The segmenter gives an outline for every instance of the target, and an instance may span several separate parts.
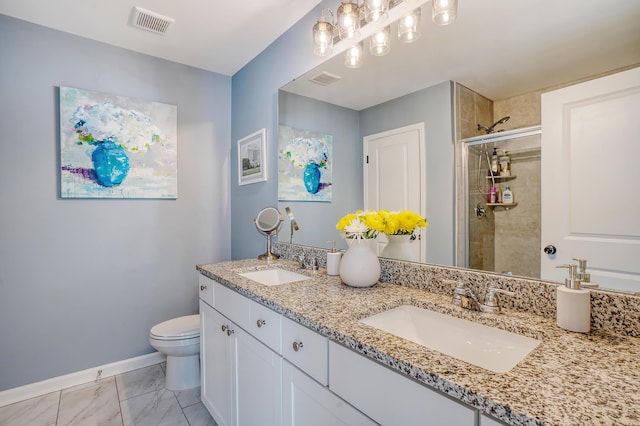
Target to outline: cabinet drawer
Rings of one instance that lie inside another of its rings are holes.
[[[394,425],[472,426],[476,424],[477,410],[456,401],[369,359],[331,341],[329,350],[330,356],[330,390],[379,423],[385,425]]]
[[[228,318],[244,329],[248,331],[250,323],[250,300],[245,297],[221,284],[215,282],[215,295],[213,307]]]
[[[198,289],[199,291],[199,298],[209,305],[213,307],[214,305],[214,281],[211,279],[203,275],[199,275]]]
[[[328,385],[328,339],[325,337],[287,318],[282,317],[282,355],[288,360],[323,385]]]
[[[247,331],[278,354],[282,354],[281,345],[281,315],[266,307],[254,301],[250,301],[250,327]]]

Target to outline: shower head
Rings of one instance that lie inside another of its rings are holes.
[[[482,125],[478,124],[477,126],[477,130],[483,130],[487,133],[485,134],[490,134],[494,132],[494,128],[498,125],[506,123],[510,118],[510,116],[505,116],[490,126],[489,127]]]

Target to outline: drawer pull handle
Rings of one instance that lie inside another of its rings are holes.
[[[207,286],[205,285],[200,285],[200,289],[201,291],[205,291],[207,288]]]
[[[300,342],[293,342],[293,350],[296,352],[303,348],[303,344],[300,340]]]
[[[262,319],[258,319],[256,323],[258,328],[260,328],[265,325],[266,325],[266,321]]]
[[[222,332],[223,332],[227,331],[228,327],[229,326],[223,325],[221,327]]]
[[[234,330],[227,327],[227,328],[226,332],[227,336],[231,336],[234,332]]]

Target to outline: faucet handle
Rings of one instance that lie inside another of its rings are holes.
[[[461,295],[465,295],[466,289],[466,285],[462,282],[457,281],[453,280],[444,280],[442,281],[446,284],[450,284],[455,285],[455,288],[453,294],[452,303],[457,306],[461,306],[462,302],[461,297]]]
[[[491,308],[495,312],[500,312],[501,310],[500,302],[499,298],[499,294],[502,294],[514,297],[517,293],[498,288],[490,287],[489,288],[485,296],[484,306]]]

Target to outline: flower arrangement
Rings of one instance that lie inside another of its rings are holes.
[[[304,168],[308,165],[313,163],[321,167],[325,168],[329,157],[328,148],[326,142],[321,139],[312,137],[308,138],[299,137],[292,139],[282,152],[282,156],[289,159],[294,167],[300,168]]]
[[[422,228],[428,226],[427,221],[421,216],[414,212],[406,210],[399,212],[391,212],[387,210],[373,211],[367,211],[359,210],[354,213],[347,214],[337,223],[336,228],[344,233],[347,238],[376,238],[379,233],[384,233],[388,235],[409,235],[413,234],[416,228]]]
[[[101,104],[85,105],[79,106],[73,114],[70,120],[74,125],[74,130],[78,136],[78,144],[86,143],[90,145],[96,145],[107,142],[111,142],[129,151],[136,152],[146,152],[152,144],[160,140],[160,129],[151,123],[151,118],[132,110],[127,110],[107,102]]]

